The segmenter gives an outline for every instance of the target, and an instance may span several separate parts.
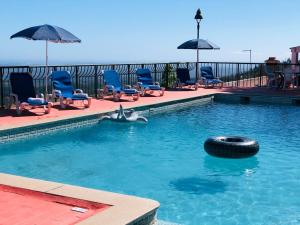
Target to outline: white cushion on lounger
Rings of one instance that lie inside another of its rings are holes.
[[[29,97],[31,98],[28,98],[27,102],[30,104],[38,105],[43,104],[46,102],[43,98],[35,98]]]

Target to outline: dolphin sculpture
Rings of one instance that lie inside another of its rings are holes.
[[[114,112],[107,115],[102,116],[100,120],[107,120],[105,119],[121,122],[130,122],[139,121],[148,122],[147,118],[144,117],[139,115],[139,114],[132,109],[128,110],[124,110],[121,104],[120,107],[120,108]]]

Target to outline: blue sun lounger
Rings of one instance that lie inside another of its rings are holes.
[[[176,83],[176,87],[182,88],[187,86],[189,88],[194,88],[195,92],[198,88],[199,82],[195,80],[191,80],[189,70],[188,68],[178,68],[176,71],[177,79]]]
[[[81,101],[84,107],[88,108],[91,104],[91,97],[88,97],[88,94],[84,93],[81,89],[74,89],[71,82],[71,76],[69,72],[67,71],[53,71],[50,76],[52,80],[53,89],[52,94],[52,99],[59,99],[61,108],[65,108],[66,106],[71,104],[75,101]]]
[[[114,70],[106,70],[103,72],[103,76],[105,85],[103,90],[98,90],[98,95],[101,99],[102,98],[106,96],[111,95],[113,96],[114,101],[120,101],[120,100],[123,95],[130,96],[132,97],[135,102],[139,99],[140,94],[138,90],[134,89],[129,85],[124,86],[124,89],[122,86],[120,80],[119,74]]]
[[[200,67],[202,82],[205,86],[206,87],[212,86],[213,88],[216,85],[220,85],[220,88],[224,87],[223,86],[223,81],[215,77],[214,77],[213,73],[212,68],[211,66]]]
[[[159,93],[159,96],[163,96],[164,94],[165,88],[160,86],[159,82],[154,82],[152,76],[151,77],[151,72],[150,70],[146,68],[145,69],[143,68],[136,70],[136,73],[138,81],[137,86],[139,90],[140,92],[141,90],[141,95],[144,96],[147,94],[153,94],[155,91]]]
[[[13,102],[16,106],[16,110],[18,115],[20,115],[23,110],[28,106],[32,108],[40,107],[44,108],[45,112],[46,113],[50,113],[51,108],[53,104],[45,100],[43,94],[40,94],[40,96],[36,95],[35,89],[33,83],[33,79],[30,73],[18,73],[14,72],[10,74],[10,80],[12,93],[9,98],[8,106],[6,107],[10,109]]]

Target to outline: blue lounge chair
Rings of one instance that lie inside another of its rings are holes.
[[[91,98],[85,93],[80,89],[74,89],[71,82],[71,76],[69,72],[67,71],[53,71],[50,76],[52,80],[53,89],[52,94],[52,99],[59,99],[61,108],[65,108],[66,106],[71,104],[75,101],[81,101],[86,108],[90,107],[91,103]]]
[[[198,88],[199,84],[199,82],[195,80],[191,80],[189,70],[188,68],[178,68],[176,71],[177,79],[176,83],[176,87],[182,88],[187,86],[189,88],[194,88],[195,92]]]
[[[118,101],[121,99],[122,95],[131,96],[135,102],[139,99],[140,94],[138,90],[134,89],[129,85],[124,86],[124,89],[122,86],[120,80],[119,74],[114,70],[105,70],[103,73],[104,81],[105,85],[103,90],[98,90],[98,95],[101,99],[102,98],[108,95],[113,95],[113,97],[114,101]]]
[[[43,94],[40,94],[40,96],[36,95],[35,90],[33,83],[33,79],[30,73],[16,73],[14,72],[10,74],[10,80],[12,93],[10,96],[9,101],[7,106],[10,110],[12,104],[14,103],[16,106],[16,110],[18,115],[20,115],[23,110],[27,108],[24,107],[28,106],[31,108],[41,107],[45,109],[45,113],[50,113],[52,105],[52,103],[46,101],[44,98]]]
[[[153,94],[156,90],[159,94],[159,96],[163,96],[164,94],[165,88],[160,86],[159,82],[154,82],[152,76],[151,77],[151,72],[149,69],[145,68],[146,69],[138,69],[136,72],[137,77],[138,81],[137,86],[140,91],[141,91],[141,95],[144,96],[147,94]]]
[[[220,88],[224,87],[223,86],[223,81],[215,77],[214,77],[213,73],[212,68],[211,66],[200,67],[202,83],[207,87],[211,86],[214,87],[216,85],[220,85]]]

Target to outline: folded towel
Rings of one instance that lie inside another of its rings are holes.
[[[46,103],[46,101],[42,98],[35,98],[31,97],[30,98],[29,97],[27,101],[29,104],[40,105]]]

